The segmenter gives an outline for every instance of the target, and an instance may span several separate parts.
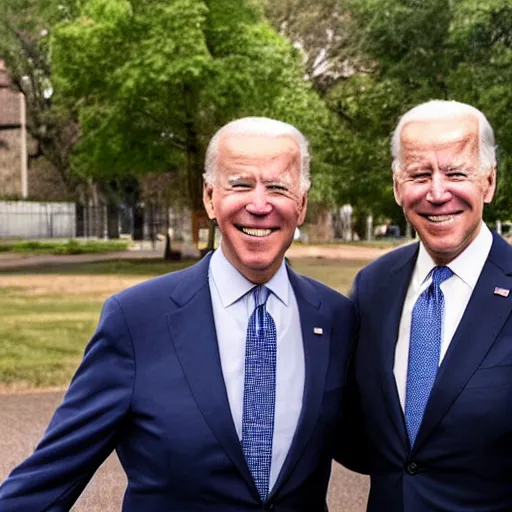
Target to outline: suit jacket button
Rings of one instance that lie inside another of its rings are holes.
[[[418,464],[414,462],[407,463],[406,470],[409,475],[415,475],[419,472],[420,468]]]

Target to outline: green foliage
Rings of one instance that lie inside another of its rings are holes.
[[[512,2],[508,0],[488,0],[483,3],[467,0],[457,5],[454,11],[454,23],[449,39],[456,50],[458,64],[448,76],[447,83],[453,97],[477,106],[484,112],[494,128],[498,149],[498,192],[494,202],[486,211],[486,218],[493,221],[497,218],[508,219],[512,216],[512,121],[511,115],[512,91],[510,84],[512,80]]]
[[[6,63],[15,86],[24,93],[27,105],[27,129],[37,142],[37,150],[33,159],[43,155],[60,173],[70,192],[76,192],[78,181],[70,172],[69,157],[78,134],[78,127],[72,112],[54,105],[52,100],[53,88],[49,39],[53,25],[74,15],[77,4],[77,0],[64,0],[58,3],[51,0],[3,0],[0,4],[0,56]]]
[[[239,2],[236,9],[226,0],[188,0],[131,2],[127,0],[85,0],[77,17],[56,26],[51,41],[55,85],[59,102],[78,112],[81,130],[73,161],[76,171],[97,180],[137,177],[150,172],[172,172],[182,177],[182,187],[193,207],[200,207],[203,156],[208,140],[221,125],[234,118],[246,115],[265,115],[293,121],[315,132],[320,111],[325,109],[304,77],[300,56],[288,40],[277,33],[263,17],[261,2],[255,0]]]
[[[247,115],[262,115],[282,119],[298,126],[310,140],[313,157],[313,187],[309,200],[329,206],[353,203],[360,214],[368,211],[398,220],[400,214],[392,196],[389,145],[390,135],[400,115],[416,104],[434,98],[455,99],[473,104],[487,115],[496,132],[500,158],[500,186],[495,203],[485,212],[489,219],[512,216],[512,117],[509,110],[512,103],[512,0],[303,0],[242,0],[234,6],[231,0],[119,0],[4,0],[0,7],[0,49],[21,85],[23,76],[29,77],[25,89],[30,101],[31,127],[55,162],[68,172],[70,167],[85,180],[103,183],[136,182],[148,173],[174,173],[175,195],[200,208],[202,164],[206,144],[216,129],[231,119]],[[51,86],[55,93],[49,101],[43,93]]]
[[[356,206],[358,214],[369,211],[398,220],[402,217],[392,196],[389,143],[391,133],[400,116],[413,106],[433,98],[464,101],[474,105],[486,114],[495,130],[500,156],[500,181],[499,192],[494,204],[485,212],[488,218],[509,218],[512,207],[512,180],[510,173],[512,149],[511,80],[512,2],[508,0],[432,0],[427,2],[418,0],[269,0],[266,10],[275,26],[302,47],[310,80],[337,119],[329,121],[331,129],[320,150],[334,163],[326,181],[333,189],[332,198],[338,205],[349,202]]]
[[[361,47],[373,64],[365,70],[356,70],[351,76],[339,81],[325,94],[328,105],[340,118],[352,136],[344,138],[345,149],[350,155],[347,161],[354,177],[346,182],[343,190],[355,205],[396,218],[397,213],[392,196],[389,147],[390,135],[400,116],[412,106],[431,99],[454,99],[472,104],[484,112],[494,127],[500,151],[500,188],[495,204],[485,212],[488,218],[509,218],[512,207],[512,182],[510,174],[512,147],[510,106],[512,102],[512,90],[509,85],[512,78],[512,3],[508,0],[490,0],[486,2],[438,0],[423,2],[412,0],[350,0],[349,7]]]

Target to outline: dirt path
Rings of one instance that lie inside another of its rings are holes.
[[[63,392],[51,392],[29,393],[7,395],[0,394],[0,481],[4,478],[13,467],[29,455],[40,438],[55,408],[61,400]],[[121,510],[122,497],[126,484],[126,478],[115,455],[111,455],[99,469],[74,508],[73,512],[117,512]],[[329,492],[329,512],[364,512],[368,487],[367,478],[350,472],[335,464]]]
[[[366,260],[371,261],[391,250],[393,247],[383,249],[383,248],[361,246],[343,245],[322,246],[312,245],[293,245],[286,253],[287,257],[292,258],[298,258],[313,257],[329,259],[354,260]]]

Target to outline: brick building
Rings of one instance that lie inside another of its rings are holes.
[[[28,197],[27,184],[26,132],[24,129],[25,120],[24,111],[25,102],[23,95],[13,86],[4,62],[0,60],[0,196]]]
[[[37,150],[37,142],[28,134],[25,126],[26,116],[25,97],[13,83],[4,62],[0,58],[0,198],[27,198],[45,201],[65,200],[70,198],[71,194],[67,190],[59,174],[43,156],[31,159],[30,156],[35,154]]]

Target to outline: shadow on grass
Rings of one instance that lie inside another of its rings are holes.
[[[0,274],[13,274],[34,275],[49,274],[72,275],[98,275],[103,274],[120,275],[141,276],[145,275],[150,276],[156,276],[186,268],[194,264],[197,260],[167,261],[135,259],[131,260],[127,259],[122,260],[115,260],[80,263],[64,263],[46,264],[39,266],[22,267],[16,268],[0,269]]]

